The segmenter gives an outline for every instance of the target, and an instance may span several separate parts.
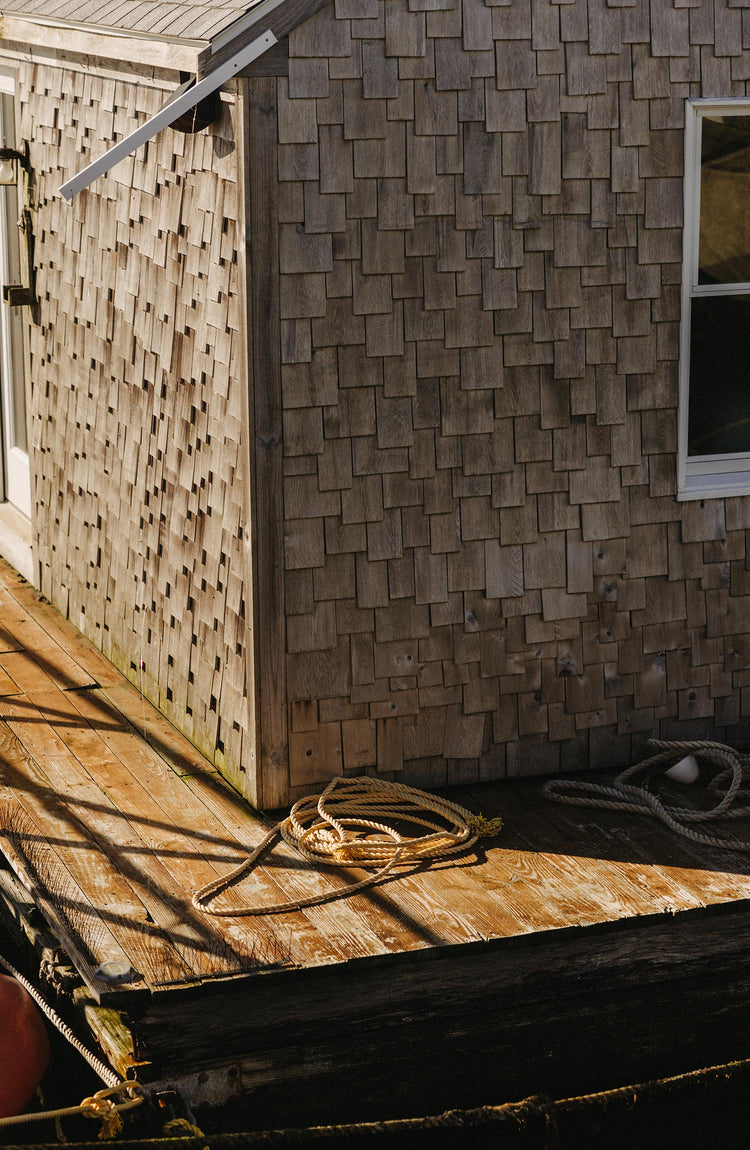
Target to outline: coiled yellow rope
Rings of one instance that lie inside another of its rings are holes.
[[[295,803],[287,817],[276,825],[245,860],[226,875],[207,884],[193,895],[192,904],[206,914],[228,916],[273,914],[296,910],[336,899],[379,882],[397,866],[415,866],[467,849],[481,836],[492,836],[498,834],[503,821],[498,818],[489,820],[441,797],[391,781],[368,777],[348,778],[333,778],[321,794],[306,797]],[[337,890],[272,905],[222,909],[210,906],[213,899],[250,872],[261,856],[279,836],[309,861],[330,866],[378,868],[375,875]],[[383,820],[427,828],[427,833],[406,837]]]

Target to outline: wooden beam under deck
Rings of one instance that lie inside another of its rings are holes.
[[[234,1086],[252,1099],[252,1122],[258,1126],[374,1118],[504,1101],[538,1091],[560,1097],[746,1056],[750,983],[745,957],[750,936],[750,860],[743,854],[707,850],[634,816],[551,805],[541,797],[539,779],[452,792],[459,803],[506,820],[501,835],[466,855],[321,906],[269,917],[205,918],[190,905],[190,892],[242,859],[268,826],[146,701],[26,583],[4,565],[0,570],[0,847],[16,878],[0,890],[0,917],[14,922],[12,882],[29,892],[14,914],[20,922],[33,901],[83,979],[82,1012],[117,1068],[151,1080],[231,1067]],[[351,877],[314,871],[286,847],[276,849],[250,877],[224,897],[236,907],[332,890]],[[135,971],[134,981],[112,986],[96,974],[100,963],[115,957]]]

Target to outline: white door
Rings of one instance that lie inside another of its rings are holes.
[[[2,471],[2,500],[9,502],[28,518],[31,514],[30,476],[27,434],[25,386],[23,366],[22,309],[9,307],[5,302],[0,302],[0,407]],[[18,222],[20,212],[16,187],[0,187],[0,277],[2,285],[23,283],[20,261],[21,250]],[[12,73],[0,68],[0,138],[3,146],[16,148],[14,85]]]

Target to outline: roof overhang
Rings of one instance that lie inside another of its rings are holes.
[[[5,42],[28,47],[36,47],[68,53],[96,56],[106,59],[139,63],[176,72],[198,73],[200,59],[211,47],[207,41],[150,36],[144,33],[107,28],[45,17],[36,18],[26,15],[0,14],[0,49]]]

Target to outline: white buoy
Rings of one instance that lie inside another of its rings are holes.
[[[699,775],[699,766],[696,758],[693,754],[689,754],[681,759],[665,772],[666,777],[682,783],[689,784],[695,782]]]

